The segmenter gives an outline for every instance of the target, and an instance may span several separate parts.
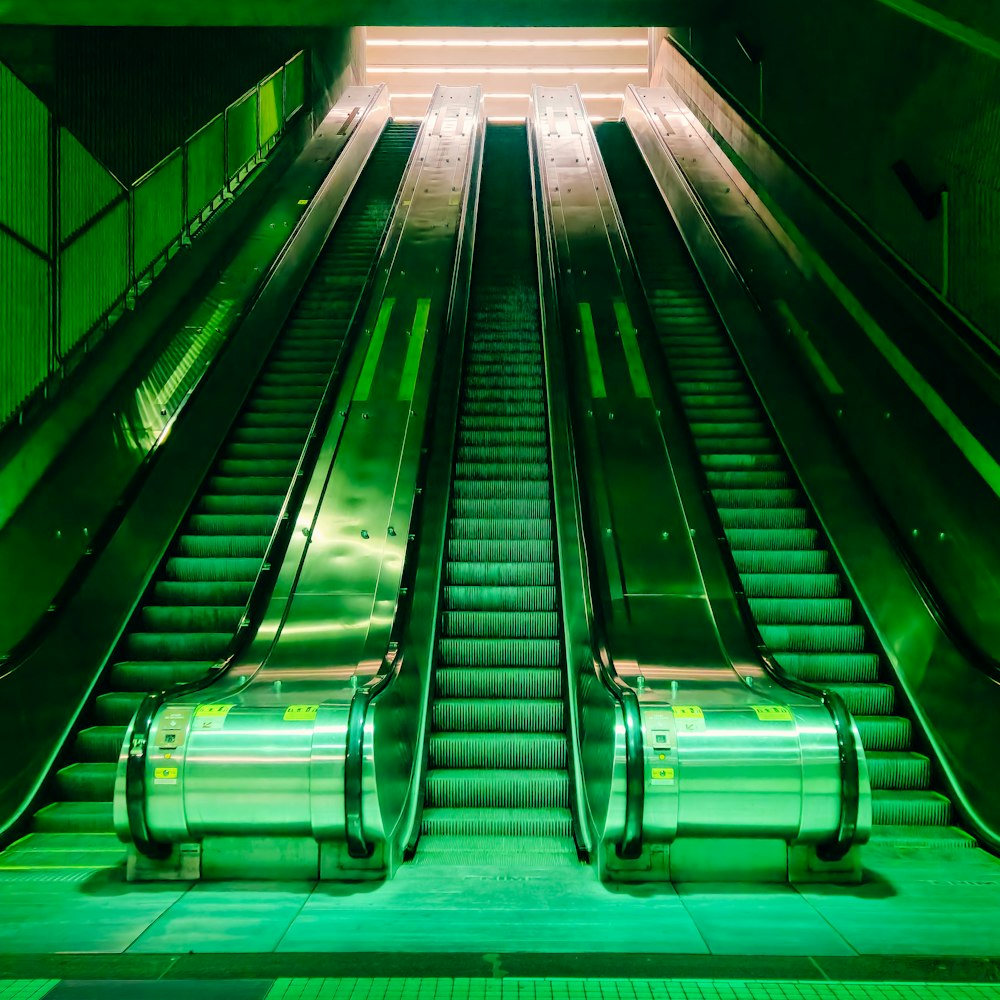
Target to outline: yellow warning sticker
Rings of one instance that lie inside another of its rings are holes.
[[[299,199],[297,203],[300,206],[304,206],[308,204],[309,203],[309,199]]]
[[[204,718],[208,717],[215,718],[224,718],[234,706],[233,704],[210,704],[206,705],[199,705],[194,715],[198,718]]]
[[[178,767],[160,767],[154,769],[154,778],[158,780],[165,780],[176,779],[178,774]]]
[[[793,716],[788,707],[776,705],[752,705],[751,707],[760,721],[793,721]]]
[[[319,705],[291,705],[286,708],[283,717],[285,721],[307,721],[316,720]]]
[[[689,706],[673,705],[672,712],[675,718],[690,719],[699,719],[704,717],[702,708],[698,706]]]
[[[669,767],[653,767],[651,773],[651,777],[653,781],[672,781],[674,778],[674,769]]]

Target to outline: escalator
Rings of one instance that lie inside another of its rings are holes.
[[[784,669],[795,677],[839,692],[856,719],[866,754],[873,792],[873,842],[902,846],[976,846],[973,838],[952,824],[951,802],[932,787],[931,759],[914,749],[911,719],[897,711],[892,671],[866,621],[732,343],[716,311],[626,124],[612,123],[595,129],[671,376],[678,393],[731,556],[762,639]]]
[[[527,137],[525,127],[489,125],[487,129],[478,216],[436,650],[428,772],[418,860],[502,864],[504,859],[543,866],[575,863],[570,814],[564,710],[564,656],[557,582],[545,381]]]
[[[417,125],[390,123],[378,142],[306,284],[233,425],[209,475],[113,653],[96,693],[81,717],[81,725],[50,784],[51,802],[34,815],[32,852],[111,849],[113,842],[112,800],[118,758],[128,724],[145,694],[199,678],[224,656],[244,616],[248,600],[327,383],[343,362],[350,324],[362,296],[394,206],[397,189],[417,134]]]

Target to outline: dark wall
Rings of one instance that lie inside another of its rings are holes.
[[[759,119],[768,131],[935,288],[1000,342],[1000,139],[1000,61],[872,0],[843,0],[826,4],[803,4],[797,0],[761,0],[710,26],[675,30],[673,35],[752,118]],[[891,167],[904,160],[921,190],[930,195],[944,187],[949,191],[949,218],[925,218]],[[737,36],[761,64],[756,66],[741,49]]]
[[[27,28],[4,30],[0,46],[0,56],[48,103],[58,117],[88,149],[124,182],[135,181],[202,125],[300,49],[309,49],[315,79],[312,91],[319,114],[338,92],[351,68],[351,29],[284,29]]]

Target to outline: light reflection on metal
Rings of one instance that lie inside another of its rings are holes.
[[[841,770],[835,724],[820,701],[783,689],[769,679],[748,637],[707,517],[695,472],[697,457],[685,451],[679,420],[658,368],[643,357],[655,346],[597,145],[577,89],[536,86],[533,91],[533,133],[557,267],[569,372],[575,397],[578,479],[586,485],[586,552],[606,584],[599,595],[611,656],[620,676],[633,683],[642,706],[646,767],[643,837],[645,845],[736,838],[787,845],[825,845],[838,836],[841,818]],[[636,330],[637,353],[628,358],[614,304],[626,303]],[[871,817],[870,796],[862,758],[862,796],[856,843],[867,839]],[[587,364],[579,306],[585,300],[593,320],[593,355]],[[636,392],[637,365],[647,377],[651,391]],[[777,855],[779,867],[788,863],[783,850]],[[588,794],[597,793],[597,782],[588,782]]]
[[[164,703],[154,719],[146,752],[146,821],[153,838],[162,843],[210,842],[217,836],[296,837],[316,850],[317,870],[335,871],[344,839],[344,742],[347,714],[356,686],[376,672],[386,655],[395,613],[435,375],[453,283],[452,262],[482,140],[481,95],[478,88],[439,88],[414,148],[372,286],[373,292],[334,402],[331,420],[267,609],[244,654],[209,689]],[[368,767],[373,806],[364,816],[369,835],[385,844],[400,824],[410,787],[410,770],[417,754],[415,713],[382,713],[381,733],[393,750],[381,768]],[[123,802],[126,755],[123,751],[116,796],[116,827],[124,838],[130,833]],[[290,705],[317,705],[315,720],[285,720],[283,714]],[[408,351],[415,314],[426,327],[420,354]],[[168,754],[179,775],[167,785],[154,776]],[[232,704],[224,713],[198,714],[200,705]],[[168,728],[179,710],[185,720],[179,730]],[[381,326],[377,348],[370,341]]]

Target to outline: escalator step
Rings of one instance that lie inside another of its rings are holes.
[[[431,770],[427,778],[427,808],[450,808],[455,807],[501,809],[568,808],[568,776],[566,770],[535,770],[477,769],[467,768],[454,770]]]
[[[252,581],[188,581],[160,580],[153,586],[152,599],[159,606],[195,606],[218,605],[234,607],[245,607],[252,591]]]
[[[711,490],[713,499],[720,511],[745,508],[790,509],[801,503],[801,496],[798,490],[793,488],[717,488]]]
[[[762,421],[716,422],[718,421],[704,422],[704,416],[699,413],[698,417],[689,421],[689,427],[695,438],[708,441],[714,438],[730,439],[751,438],[767,441],[771,445],[772,441],[770,430],[766,424]],[[678,367],[676,360],[671,362],[673,370],[677,371]]]
[[[420,851],[412,863],[419,864],[459,866],[480,870],[508,869],[518,877],[523,877],[526,872],[541,870],[548,872],[564,870],[571,871],[579,866],[575,844],[569,836],[540,836],[492,835],[460,836],[436,834],[421,841]]]
[[[118,661],[111,666],[110,681],[116,690],[127,692],[132,691],[160,691],[179,683],[187,683],[202,679],[213,667],[215,660],[147,660],[145,661]]]
[[[22,870],[82,869],[89,868],[97,869],[118,867],[126,858],[126,847],[112,831],[102,832],[75,832],[71,837],[63,833],[30,833],[16,841],[3,854],[1,867]]]
[[[865,642],[865,629],[859,625],[778,625],[760,624],[759,630],[766,644],[777,653],[782,651],[801,652],[813,651],[822,652],[862,652]]]
[[[866,751],[866,759],[872,787],[876,789],[926,789],[931,781],[931,771],[929,758],[922,754],[905,751],[888,752],[882,751]]]
[[[909,791],[874,789],[872,793],[873,824],[901,826],[945,826],[949,824],[951,816],[951,804],[945,796],[929,790]]]
[[[505,519],[531,519],[550,521],[550,506],[547,498],[541,499],[484,499],[454,498],[451,505],[452,517],[473,521],[480,520]]]
[[[142,610],[139,617],[142,627],[151,632],[227,632],[231,634],[237,629],[246,607],[242,604],[237,606],[219,606],[215,605],[195,606],[168,606],[146,605]]]
[[[56,802],[46,806],[34,814],[32,830],[45,833],[95,833],[110,832],[114,830],[113,813],[113,805],[110,800],[102,802]]]
[[[895,825],[883,824],[873,827],[870,843],[874,846],[913,848],[932,848],[938,850],[961,849],[970,849],[978,846],[974,837],[959,828],[952,826]]]
[[[775,441],[769,436],[740,438],[739,437],[695,437],[695,448],[703,460],[712,459],[714,465],[721,460],[738,458],[741,466],[750,458],[766,459],[775,454]]]
[[[448,585],[468,587],[552,587],[555,581],[554,566],[549,562],[465,562],[447,561],[445,568],[445,580]]]
[[[288,483],[287,477],[243,476],[239,477],[214,475],[208,479],[207,490],[210,494],[243,496],[252,495],[266,495],[276,497],[283,501],[287,491]]]
[[[260,572],[261,560],[249,557],[237,558],[181,557],[174,557],[167,560],[164,575],[167,580],[183,581],[240,582],[253,582]]]
[[[115,780],[118,764],[116,759],[114,762],[78,762],[59,769],[56,775],[56,788],[59,795],[65,800],[76,801],[99,802],[113,797]]]
[[[458,462],[455,469],[455,479],[462,479],[505,480],[516,477],[528,480],[543,480],[548,484],[548,463],[512,463]]]
[[[301,449],[297,442],[230,442],[224,448],[223,455],[226,459],[234,461],[279,461],[297,463],[301,454]]]
[[[490,667],[560,667],[560,643],[552,639],[514,639],[502,640],[478,638],[442,638],[437,645],[440,663],[445,666]]]
[[[294,443],[301,447],[306,437],[306,429],[298,427],[258,426],[251,427],[243,426],[236,426],[230,434],[230,441],[256,443],[262,442],[285,443]]]
[[[784,464],[780,455],[772,452],[767,453],[749,454],[702,453],[700,457],[702,466],[705,470],[714,472],[731,471],[783,471]]]
[[[126,637],[119,652],[132,661],[164,661],[168,660],[191,661],[199,660],[215,662],[224,656],[233,638],[233,632],[211,633],[173,633],[131,632]]]
[[[705,472],[706,483],[711,490],[742,492],[748,490],[759,490],[766,491],[787,489],[793,485],[789,474],[783,469],[760,471],[736,469],[738,470],[718,470]]]
[[[124,743],[127,726],[91,726],[78,732],[74,742],[74,756],[80,761],[117,761]]]
[[[232,459],[223,457],[216,464],[214,471],[215,476],[246,478],[252,477],[279,478],[290,479],[294,473],[297,463],[297,458],[286,458],[262,460],[258,459]]]
[[[887,751],[894,750],[906,750],[910,745],[912,736],[910,720],[906,717],[894,716],[883,717],[857,715],[855,719],[865,750]]]
[[[436,733],[431,736],[429,756],[431,767],[441,768],[540,769],[565,769],[567,761],[566,739],[562,733],[512,733],[453,732],[449,733]]]
[[[217,535],[209,536],[186,534],[180,536],[176,544],[176,554],[183,557],[208,558],[255,558],[259,561],[264,558],[270,538],[269,533],[265,535]]]
[[[201,513],[210,514],[242,515],[251,514],[267,514],[275,518],[279,515],[284,501],[284,496],[247,494],[223,495],[203,494],[198,500],[196,509]]]
[[[735,564],[741,575],[745,573],[773,573],[788,574],[807,573],[812,574],[825,572],[830,557],[825,550],[811,550],[807,549],[789,550],[759,551],[737,546],[730,537],[729,542]]]
[[[815,548],[818,541],[818,532],[812,528],[780,528],[760,529],[732,527],[726,529],[726,536],[732,550],[769,550],[773,551],[796,550],[806,550]]]
[[[554,586],[461,586],[449,585],[444,588],[444,609],[451,610],[490,612],[509,612],[528,613],[554,611],[556,607],[556,591]]]
[[[775,658],[791,675],[811,683],[829,681],[847,683],[873,681],[878,677],[879,659],[875,653],[809,653],[775,652]]]
[[[224,536],[270,536],[274,530],[275,518],[267,514],[194,514],[187,519],[184,529],[187,533]]]
[[[551,539],[552,532],[551,521],[547,518],[473,518],[451,517],[449,521],[449,533],[452,541],[477,540],[489,542],[514,540],[518,541],[525,540],[538,541]]]
[[[461,668],[440,666],[435,673],[435,687],[439,696],[446,697],[499,699],[504,698],[533,698],[538,699],[559,698],[562,694],[562,671],[557,668],[529,668],[525,667],[509,668],[498,667],[488,668]]]
[[[853,616],[853,604],[849,598],[794,598],[772,597],[751,597],[748,602],[753,616],[759,624],[776,625],[789,624],[804,625],[819,624],[817,625],[849,624]]]
[[[894,690],[891,685],[871,683],[847,684],[834,682],[823,685],[841,696],[851,714],[872,715],[888,715],[894,708]]]
[[[801,507],[763,506],[761,507],[743,507],[719,508],[718,513],[723,527],[728,531],[735,529],[748,529],[756,531],[767,531],[791,529],[802,529],[808,527],[806,511]],[[762,547],[774,547],[768,544]]]
[[[475,612],[445,611],[442,615],[442,634],[450,638],[473,637],[495,637],[500,639],[551,638],[559,635],[559,618],[557,612]]]
[[[828,573],[748,573],[741,573],[740,579],[746,595],[750,598],[828,598],[838,596],[841,589],[841,582],[838,574]]]
[[[436,808],[424,810],[421,821],[421,831],[423,835],[444,836],[495,837],[520,836],[554,838],[568,838],[573,835],[569,809],[482,809]]]
[[[548,480],[508,478],[474,479],[465,479],[455,478],[452,492],[453,498],[470,499],[542,499],[548,501],[550,497],[550,485]]]
[[[106,692],[96,698],[95,717],[99,724],[109,726],[117,726],[126,725],[131,722],[144,697],[144,692]]]
[[[434,704],[432,718],[434,729],[438,731],[463,732],[563,732],[563,701],[555,699],[524,699],[518,700],[456,699],[439,700]]]
[[[491,563],[527,562],[533,563],[546,562],[552,563],[553,545],[552,540],[493,539],[449,539],[447,545],[447,557],[449,561]]]

